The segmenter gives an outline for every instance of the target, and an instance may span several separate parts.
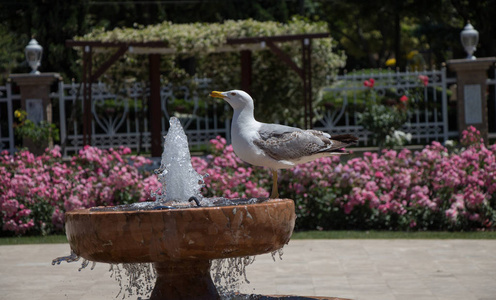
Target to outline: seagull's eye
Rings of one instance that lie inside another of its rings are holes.
[[[235,96],[237,94],[234,92],[229,93],[233,96]]]

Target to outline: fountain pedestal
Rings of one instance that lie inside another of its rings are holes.
[[[149,300],[187,299],[210,300],[218,300],[220,297],[212,280],[210,274],[210,266],[211,264],[209,260],[183,260],[181,261],[173,261],[157,263],[154,264],[157,275],[156,284]]]

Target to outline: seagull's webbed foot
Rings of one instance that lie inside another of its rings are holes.
[[[271,195],[268,197],[271,199],[275,199],[279,198],[278,188],[277,181],[278,179],[277,170],[272,170],[273,179],[273,183]]]

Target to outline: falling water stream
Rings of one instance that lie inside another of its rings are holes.
[[[178,119],[173,116],[170,120],[170,128],[168,133],[165,137],[164,150],[162,155],[160,168],[155,171],[162,186],[151,194],[157,201],[137,203],[112,207],[94,207],[90,211],[172,209],[189,207],[193,209],[200,206],[215,206],[249,204],[262,202],[266,200],[258,198],[233,200],[224,198],[203,198],[199,190],[204,186],[203,177],[193,169],[186,135]],[[235,291],[239,291],[242,285],[249,282],[246,276],[246,267],[255,261],[255,256],[242,257],[213,260],[211,267],[211,275],[222,299],[259,299],[254,295],[243,295],[235,294]],[[116,297],[125,298],[134,295],[145,297],[150,294],[154,286],[156,275],[155,269],[151,263],[139,263],[131,264],[110,264],[110,277],[115,279],[119,284],[120,290]],[[69,262],[79,261],[80,257],[71,251],[71,255],[56,258],[52,261],[52,265],[59,264],[64,261]],[[271,253],[275,262],[277,256],[281,259],[283,249]],[[89,265],[90,261],[83,259],[79,272]],[[96,262],[92,262],[91,271],[95,266]]]

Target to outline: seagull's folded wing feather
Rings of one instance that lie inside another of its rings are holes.
[[[323,152],[329,151],[333,145],[329,135],[325,133],[313,130],[304,131],[298,128],[274,124],[263,124],[259,130],[259,139],[254,140],[255,145],[259,147],[269,156],[276,160],[284,160],[288,161],[299,160],[300,158]]]

